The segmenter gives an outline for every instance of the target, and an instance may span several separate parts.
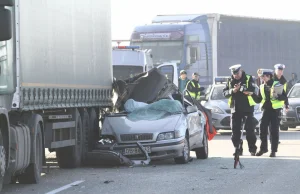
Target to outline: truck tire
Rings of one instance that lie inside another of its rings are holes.
[[[89,110],[90,124],[90,128],[88,140],[89,144],[88,146],[90,151],[92,150],[96,141],[99,140],[100,134],[99,121],[99,117],[98,119],[97,114],[94,108],[93,108]]]
[[[4,139],[1,127],[0,129],[0,192],[1,192],[3,185],[4,181],[4,177],[6,169],[7,164],[6,163],[7,159],[6,158],[6,151],[4,145]]]
[[[195,154],[196,152],[197,159],[207,159],[208,157],[208,139],[206,130],[205,130],[204,130],[202,143],[203,145],[203,147],[195,149]],[[204,128],[206,129],[206,127]]]
[[[76,122],[76,129],[77,137],[74,146],[70,146],[56,149],[56,155],[58,164],[60,168],[76,168],[80,166],[81,165],[82,151],[82,145],[83,141],[82,136],[82,124],[81,117],[77,109],[75,114]]]
[[[89,143],[90,127],[90,120],[88,112],[86,110],[82,110],[80,116],[81,114],[82,124],[82,137],[83,141],[82,146],[82,162],[84,165],[86,158],[87,154],[89,150]]]
[[[24,184],[36,184],[40,182],[41,172],[42,172],[43,156],[43,145],[42,132],[40,123],[36,123],[35,130],[36,134],[34,138],[33,145],[31,146],[34,146],[31,150],[34,152],[30,155],[34,158],[33,159],[34,162],[29,164],[24,173],[19,175],[17,178],[18,178],[19,183]]]

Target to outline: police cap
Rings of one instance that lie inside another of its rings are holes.
[[[199,75],[196,71],[195,73],[194,71],[193,76],[199,76]]]
[[[234,65],[228,68],[230,69],[232,74],[237,74],[241,68],[241,64],[238,64]]]
[[[274,67],[276,69],[282,70],[285,69],[285,65],[283,64],[275,64]]]
[[[273,75],[273,70],[269,69],[258,69],[257,73],[259,77],[263,76],[264,75]]]
[[[180,75],[185,74],[187,74],[185,70],[181,70],[180,73]]]

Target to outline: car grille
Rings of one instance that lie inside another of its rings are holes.
[[[226,117],[225,118],[221,120],[220,124],[223,126],[230,126],[230,120],[231,122],[230,116]]]
[[[120,135],[121,141],[137,141],[152,140],[153,138],[153,134],[151,133],[145,133],[143,134],[124,134]]]
[[[231,109],[226,109],[225,112],[229,114],[231,114]]]

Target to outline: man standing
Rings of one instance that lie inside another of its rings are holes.
[[[249,151],[251,156],[255,156],[257,148],[255,144],[256,144],[255,126],[253,121],[254,105],[256,104],[251,96],[251,94],[255,91],[254,82],[252,76],[248,75],[241,69],[241,65],[237,64],[230,67],[231,72],[232,74],[231,78],[227,83],[223,91],[223,95],[227,98],[229,98],[228,103],[231,109],[232,114],[231,118],[232,138],[231,138],[234,146],[236,149],[239,145],[240,141],[242,121],[243,117],[247,117],[246,124],[245,122],[246,137],[248,144]],[[242,149],[240,155],[244,154]]]
[[[188,77],[187,79],[187,74],[185,70],[181,70],[180,72],[180,76],[178,80],[179,88],[179,89],[182,94],[185,88],[186,88],[187,84],[189,81]]]
[[[202,87],[200,87],[199,80],[199,74],[197,73],[193,73],[192,76],[192,80],[187,83],[187,89],[192,98],[197,99],[195,100],[200,100],[200,94],[202,93],[199,93],[205,89]]]
[[[287,95],[287,81],[283,75],[283,72],[285,68],[285,65],[283,64],[275,64],[274,66],[275,72],[273,78],[274,81],[278,82],[282,85],[284,85],[284,90]],[[288,98],[286,98],[286,100],[284,102],[285,110],[288,111],[289,105]],[[281,111],[283,109],[280,109],[280,113]],[[271,140],[271,135],[270,137],[270,142]],[[280,117],[279,120],[281,120]],[[279,141],[278,143],[280,143]],[[270,126],[269,127],[270,129]]]

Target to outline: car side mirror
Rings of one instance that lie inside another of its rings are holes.
[[[187,109],[187,113],[191,113],[199,111],[197,110],[199,109],[195,106],[188,106]]]

